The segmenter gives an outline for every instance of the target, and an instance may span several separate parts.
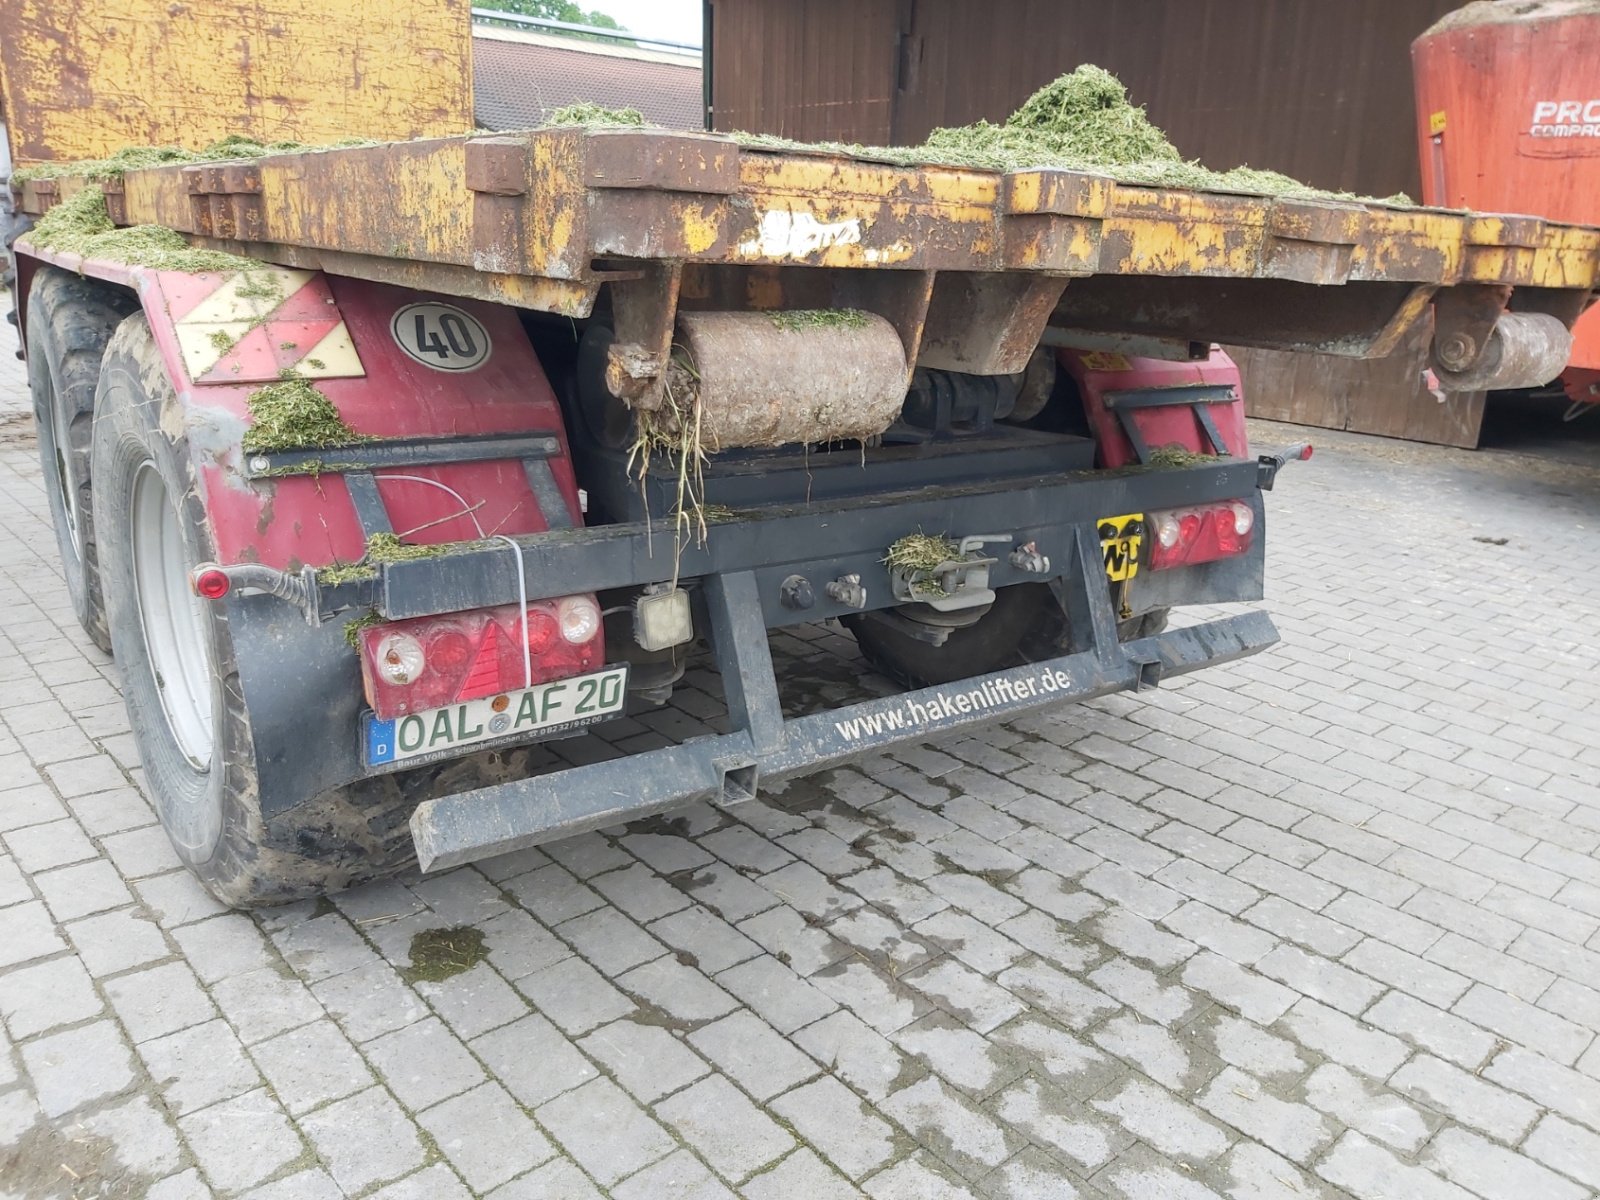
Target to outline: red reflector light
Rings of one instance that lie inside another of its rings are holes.
[[[364,692],[377,717],[386,719],[488,696],[493,696],[583,673],[604,666],[604,642],[598,606],[590,595],[529,603],[525,643],[521,608],[514,605],[379,624],[362,629],[359,640]],[[573,618],[593,614],[593,623]]]
[[[1256,513],[1248,503],[1235,500],[1180,509],[1153,512],[1148,515],[1149,567],[1153,570],[1200,564],[1242,554],[1252,546]]]
[[[196,570],[192,578],[192,586],[196,595],[205,600],[218,600],[226,596],[230,590],[231,582],[225,571],[219,567],[203,567]]]

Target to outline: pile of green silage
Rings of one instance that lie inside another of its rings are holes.
[[[1004,171],[1037,167],[1056,168],[1102,174],[1130,184],[1304,197],[1373,199],[1314,189],[1280,173],[1242,166],[1219,172],[1184,158],[1140,106],[1130,103],[1124,84],[1103,68],[1085,64],[1041,88],[1000,125],[981,120],[971,125],[935,129],[921,146],[875,147],[834,143],[805,144],[767,136],[734,134],[753,149],[820,149],[899,164],[965,166]],[[1405,196],[1395,196],[1382,203],[1410,203]]]
[[[34,247],[159,269],[194,272],[256,270],[268,264],[218,251],[193,248],[182,234],[163,226],[145,225],[117,228],[109,217],[104,195],[99,187],[87,187],[48,210],[25,236]]]
[[[105,158],[31,164],[14,172],[12,178],[18,184],[33,180],[80,176],[95,182],[118,180],[128,171],[168,165],[251,160],[274,154],[311,151],[377,144],[364,139],[348,139],[326,146],[313,146],[293,141],[264,142],[244,135],[227,136],[200,149],[192,151],[178,146],[146,146],[126,147]]]

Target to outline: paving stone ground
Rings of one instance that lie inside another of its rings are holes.
[[[72,1196],[558,1200],[1115,1197],[1580,1199],[1600,1188],[1600,480],[1595,462],[1430,450],[1334,435],[1271,496],[1270,605],[1285,638],[1271,653],[1145,694],[1050,710],[969,736],[939,738],[781,788],[728,812],[705,807],[424,878],[412,876],[253,916],[224,912],[181,870],[154,821],[120,705],[116,669],[74,628],[59,575],[18,371],[6,348],[0,391],[0,1194]],[[784,675],[819,699],[845,698],[864,672],[848,637],[823,627],[774,639]],[[442,983],[405,982],[411,938],[431,926],[481,929],[489,959]],[[608,729],[624,750],[662,742],[716,719],[710,693],[689,686],[672,710]],[[1297,433],[1257,426],[1257,443]]]

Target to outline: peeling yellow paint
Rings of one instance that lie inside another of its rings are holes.
[[[468,0],[342,0],[334,4],[294,0],[219,0],[180,4],[165,0],[0,0],[0,81],[14,154],[19,163],[102,157],[125,146],[177,144],[196,149],[231,134],[318,144],[347,138],[402,139],[463,132],[473,127],[470,18]]]

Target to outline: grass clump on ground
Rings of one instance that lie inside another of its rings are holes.
[[[548,115],[543,123],[547,126],[623,127],[643,128],[647,123],[643,113],[633,107],[611,108],[585,101],[558,108]]]
[[[24,236],[34,247],[159,269],[193,272],[245,271],[265,268],[267,264],[239,256],[191,246],[181,233],[161,226],[145,225],[118,228],[109,217],[103,192],[97,187],[88,187],[50,208]]]
[[[412,937],[409,954],[410,964],[399,972],[408,985],[420,982],[439,982],[464,973],[488,958],[483,931],[470,927],[424,929]]]
[[[328,398],[304,379],[286,379],[262,387],[250,395],[247,402],[252,421],[241,442],[245,453],[265,453],[344,446],[372,441],[370,436],[357,433],[341,416]]]

